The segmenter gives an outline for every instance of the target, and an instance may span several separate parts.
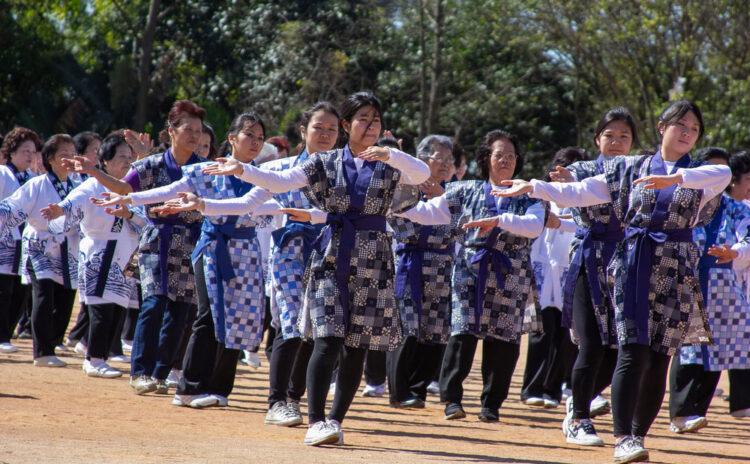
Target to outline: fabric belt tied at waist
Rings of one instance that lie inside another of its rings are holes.
[[[443,255],[447,255],[451,253],[450,248],[441,248],[429,247],[424,244],[420,243],[416,245],[411,245],[399,244],[396,249],[396,253],[401,259],[396,270],[395,292],[396,298],[403,298],[408,283],[411,293],[411,297],[418,319],[422,315],[423,301],[423,288],[424,282],[423,265],[424,253],[429,252]]]

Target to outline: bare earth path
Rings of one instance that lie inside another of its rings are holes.
[[[81,370],[81,357],[63,356],[70,366],[63,369],[34,368],[31,363],[30,341],[18,341],[22,351],[13,355],[0,355],[0,409],[2,413],[2,433],[0,437],[0,463],[267,463],[400,463],[469,462],[550,464],[555,463],[609,463],[612,455],[611,415],[597,419],[598,431],[608,445],[603,448],[582,448],[566,444],[560,432],[562,407],[556,410],[531,409],[518,401],[525,352],[521,356],[511,390],[511,396],[501,411],[501,424],[488,425],[477,421],[480,372],[474,370],[467,384],[465,406],[469,415],[465,420],[454,422],[443,421],[441,407],[432,396],[425,410],[409,412],[389,408],[386,398],[369,399],[357,397],[345,423],[346,445],[342,447],[309,448],[302,445],[305,428],[287,429],[263,425],[267,387],[267,362],[257,371],[241,365],[229,408],[223,409],[195,410],[170,406],[171,397],[152,395],[137,398],[127,385],[127,377],[111,380],[86,378]],[[653,463],[701,463],[722,464],[750,462],[750,419],[743,421],[728,416],[726,401],[716,398],[710,412],[710,427],[689,436],[669,434],[666,407],[662,410],[647,441]],[[726,380],[722,379],[721,386],[727,392]]]

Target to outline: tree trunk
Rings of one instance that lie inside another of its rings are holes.
[[[147,102],[150,80],[150,74],[151,58],[155,33],[158,19],[158,12],[160,4],[160,0],[150,0],[149,11],[146,26],[144,30],[140,48],[141,49],[138,72],[139,83],[136,104],[136,112],[134,122],[134,129],[138,131],[142,131],[145,125],[146,120]]]
[[[434,133],[437,127],[438,113],[440,109],[438,93],[442,71],[443,33],[444,27],[444,15],[443,0],[436,0],[434,13],[435,19],[435,26],[431,65],[430,88],[428,107],[428,112],[427,133]]]
[[[425,23],[425,0],[419,0],[419,28],[420,56],[421,65],[420,68],[420,105],[419,128],[419,140],[425,137],[427,129],[428,98],[427,89],[427,51],[425,35],[426,24]]]

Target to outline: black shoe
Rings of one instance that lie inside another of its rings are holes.
[[[421,409],[425,408],[425,401],[417,397],[413,397],[401,402],[400,405],[402,408]]]
[[[445,408],[445,420],[452,420],[465,418],[466,414],[461,405],[456,403],[449,403]]]
[[[482,408],[478,416],[478,418],[481,422],[490,423],[499,421],[499,414],[498,410],[488,409],[490,408]]]

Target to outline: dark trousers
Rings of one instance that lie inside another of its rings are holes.
[[[420,343],[416,337],[412,336],[403,339],[402,343],[396,351],[387,353],[388,380],[390,403],[397,403],[414,397],[426,400],[427,387],[433,379],[435,371],[439,367],[442,360],[443,345]]]
[[[153,295],[144,299],[141,309],[139,313],[133,340],[133,347],[131,355],[131,376],[147,375],[160,380],[166,379],[176,356],[182,334],[185,329],[185,320],[192,304],[173,301],[163,295]]]
[[[679,355],[675,355],[672,360],[669,377],[670,385],[670,398],[669,403],[670,417],[706,416],[716,388],[721,376],[721,371],[706,371],[700,364],[680,364]],[[729,369],[730,393],[730,412],[750,408],[750,369]]]
[[[307,374],[308,408],[309,423],[313,424],[325,419],[325,403],[330,384],[335,363],[339,360],[335,394],[329,418],[342,422],[352,402],[361,381],[367,349],[344,347],[344,339],[339,337],[322,337],[315,339],[313,351],[308,366]]]
[[[55,346],[61,343],[68,325],[71,314],[75,296],[76,289],[68,289],[50,279],[37,280],[32,272],[32,306],[31,323],[34,352],[34,358],[45,356],[53,356]]]
[[[670,357],[652,350],[649,346],[636,344],[621,345],[612,382],[612,410],[614,425],[614,436],[621,436],[631,435],[644,437],[658,414],[665,394],[667,373],[669,367]]]
[[[518,344],[498,340],[487,336],[483,341],[482,362],[481,366],[483,385],[481,400],[482,408],[497,411],[507,397],[513,373],[518,359],[520,348]],[[466,334],[450,336],[443,360],[440,381],[441,400],[444,402],[461,404],[463,396],[463,382],[469,374],[472,366],[478,340],[474,335]]]
[[[298,402],[305,392],[306,372],[313,347],[313,343],[297,338],[284,339],[282,331],[278,330],[272,344],[269,378],[270,385],[268,402],[270,407],[278,401],[286,402],[288,398]]]
[[[137,324],[138,314],[140,310],[139,308],[127,308],[126,310],[121,333],[121,339],[125,340],[132,341],[134,337],[136,324]]]
[[[233,389],[240,350],[226,348],[223,343],[218,342],[215,335],[215,329],[206,285],[202,258],[194,263],[194,270],[198,303],[196,317],[189,337],[183,362],[181,366],[183,374],[177,389],[178,394],[194,395],[203,394],[216,394],[227,398]]]
[[[547,307],[541,311],[543,327],[543,333],[529,333],[528,341],[527,359],[520,399],[525,400],[531,397],[541,397],[545,394],[560,402],[562,384],[567,373],[570,369],[575,355],[575,347],[571,341],[568,329],[561,326],[562,315],[560,310],[554,307]]]
[[[87,305],[86,308],[89,314],[89,321],[88,346],[86,359],[96,358],[106,360],[109,356],[114,338],[119,338],[118,328],[124,308],[113,303],[107,303],[103,304],[97,304]]]
[[[2,302],[0,309],[0,343],[6,343],[10,342],[14,330],[18,322],[26,303],[26,299],[30,299],[30,286],[21,284],[21,277],[17,275],[12,275],[0,274],[0,302]]]
[[[69,332],[68,337],[69,339],[83,342],[83,344],[87,344],[87,338],[89,331],[89,313],[85,304],[81,303],[77,317],[76,322]]]
[[[181,335],[178,349],[173,361],[172,368],[178,370],[182,369],[183,362],[191,335],[193,326],[194,326],[197,316],[198,309],[196,305],[191,305],[188,311],[184,325],[184,329]]]
[[[364,372],[365,380],[366,384],[376,386],[384,384],[386,381],[386,373],[387,369],[386,362],[386,351],[367,350]]]
[[[618,351],[602,344],[599,326],[592,303],[586,272],[582,269],[577,279],[573,297],[573,322],[579,339],[578,346],[578,353],[573,366],[571,381],[573,396],[574,419],[590,419],[590,403],[593,398],[607,388],[611,383],[617,361]]]

